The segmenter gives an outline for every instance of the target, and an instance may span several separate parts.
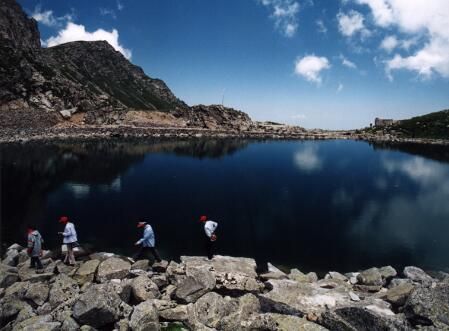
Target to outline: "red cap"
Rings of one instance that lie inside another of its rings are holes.
[[[69,220],[70,219],[66,216],[61,216],[59,220],[59,223],[67,223]]]
[[[138,222],[137,224],[137,228],[139,228],[143,227],[148,223],[144,222]]]
[[[200,221],[202,222],[206,222],[207,220],[207,216],[204,215],[200,217]]]

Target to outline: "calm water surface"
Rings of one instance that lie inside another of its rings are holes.
[[[417,265],[427,269],[447,270],[449,264],[449,149],[443,147],[421,146],[375,147],[363,142],[348,141],[262,142],[231,140],[135,142],[112,141],[96,142],[14,145],[1,147],[1,187],[2,245],[24,240],[25,225],[30,222],[37,224],[49,247],[58,247],[60,238],[55,234],[62,229],[57,222],[59,215],[69,215],[75,222],[81,243],[89,243],[97,250],[130,254],[140,233],[134,226],[139,217],[148,217],[156,232],[157,242],[162,257],[175,259],[182,255],[203,254],[203,230],[197,219],[203,213],[219,223],[217,248],[220,254],[255,257],[259,262],[270,261],[282,267],[297,267],[305,271],[352,271],[372,266],[392,265],[400,268],[405,265]]]

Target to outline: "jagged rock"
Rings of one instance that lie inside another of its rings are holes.
[[[45,281],[50,279],[54,276],[53,272],[50,273],[46,272],[39,274],[37,274],[35,269],[31,268],[30,268],[28,264],[26,264],[21,267],[20,267],[18,271],[19,277],[21,281],[38,282],[40,282]]]
[[[76,321],[73,318],[69,317],[67,318],[66,318],[62,324],[61,329],[61,331],[76,331],[80,329],[80,327]]]
[[[95,277],[95,274],[100,263],[100,261],[98,260],[89,260],[81,265],[76,272],[73,278],[81,285],[86,283],[89,282],[93,282]]]
[[[287,331],[293,330],[298,331],[326,331],[327,329],[315,323],[308,321],[304,318],[293,316],[271,313],[265,313],[256,315],[249,320],[243,322],[243,326],[245,330]]]
[[[159,319],[157,310],[154,304],[151,300],[149,300],[139,304],[139,305],[135,306],[134,310],[131,316],[129,325],[133,331],[144,331],[160,330]]]
[[[53,282],[50,288],[49,297],[49,302],[53,309],[54,308],[66,301],[77,297],[79,293],[79,287],[76,281],[64,274],[60,274],[54,278]]]
[[[393,279],[392,279],[388,286],[388,288],[392,288],[398,286],[402,284],[413,284],[413,280],[406,278],[407,279],[395,278]]]
[[[189,303],[194,302],[200,297],[215,288],[216,282],[215,278],[212,272],[203,267],[186,266],[186,273],[187,277],[182,280],[179,284],[173,296],[179,301],[183,303]]]
[[[30,308],[28,304],[14,297],[6,297],[0,300],[0,327],[4,326],[5,325],[16,318],[20,311],[24,309]]]
[[[279,269],[270,263],[267,263],[268,268],[267,272],[265,272],[259,275],[260,278],[264,280],[273,279],[285,279],[289,277],[283,272]]]
[[[183,322],[188,320],[190,315],[191,313],[192,315],[193,304],[189,304],[187,305],[179,305],[172,307],[160,310],[159,311],[158,309],[160,318],[167,321],[181,321]]]
[[[37,307],[36,311],[38,315],[42,316],[43,315],[48,315],[52,312],[51,305],[47,302],[41,306]]]
[[[29,282],[17,282],[6,288],[4,295],[5,298],[12,297],[13,297],[23,300],[30,284]]]
[[[425,285],[429,285],[435,280],[427,274],[421,269],[417,267],[412,266],[408,266],[404,268],[403,273],[405,277],[415,282],[421,283],[421,284]]]
[[[141,275],[132,281],[132,293],[134,298],[139,302],[145,301],[149,299],[156,299],[160,297],[160,293],[158,287],[149,277],[145,275]]]
[[[209,292],[198,299],[194,305],[194,314],[192,317],[193,321],[189,322],[194,325],[196,321],[208,327],[217,328],[223,317],[230,315],[231,313],[235,311],[236,307],[229,297],[228,298],[224,298],[218,294],[213,292]]]
[[[123,319],[119,321],[115,324],[115,330],[122,331],[129,331],[130,329],[129,324],[129,320],[127,319]]]
[[[138,260],[131,266],[131,270],[139,270],[148,271],[149,267],[149,261],[147,260]]]
[[[290,279],[299,282],[308,282],[310,283],[318,281],[318,277],[315,272],[311,272],[307,274],[302,273],[301,271],[295,268],[296,269],[291,269],[289,274],[288,277]]]
[[[20,252],[25,249],[24,247],[16,243],[15,243],[11,245],[7,248],[7,251],[12,250],[16,250]]]
[[[165,272],[169,264],[168,261],[164,260],[160,261],[162,262],[158,262],[156,261],[151,267],[154,272],[158,272],[161,273]]]
[[[49,287],[47,284],[43,283],[31,283],[28,287],[26,293],[24,297],[29,300],[33,302],[38,306],[44,304],[47,300],[49,296]]]
[[[14,330],[33,331],[57,331],[61,330],[61,323],[52,321],[51,316],[47,315],[43,316],[38,316],[32,317],[21,322],[15,326]]]
[[[108,280],[115,279],[122,279],[127,277],[130,271],[131,267],[130,263],[119,258],[113,257],[107,259],[100,263],[98,267],[96,279],[100,282],[104,282]]]
[[[58,260],[59,261],[55,261],[54,266],[54,273],[59,274],[63,274],[67,275],[71,277],[75,274],[78,268],[77,266],[73,266],[64,264],[62,261]]]
[[[412,291],[405,304],[404,308],[404,312],[409,320],[414,324],[429,326],[433,325],[439,329],[449,329],[449,283],[442,282],[430,287],[418,287],[413,291]]]
[[[121,315],[121,307],[122,301],[111,284],[105,283],[107,284],[96,284],[89,287],[76,301],[73,307],[73,316],[78,323],[85,324],[95,327],[101,327],[115,322],[119,320]]]
[[[379,297],[387,301],[396,306],[400,306],[404,305],[408,297],[415,287],[412,284],[404,283],[394,287],[393,287],[389,289],[383,294]]]
[[[410,328],[406,320],[398,316],[396,316],[389,310],[383,311],[379,309],[375,310],[362,307],[357,307],[354,306],[350,307],[346,307],[324,312],[318,322],[330,330],[346,330],[351,331],[374,330],[409,330]]]
[[[132,291],[132,286],[133,280],[131,279],[124,279],[116,283],[114,282],[109,283],[113,286],[113,287],[123,302],[124,301],[125,303],[129,303],[131,299]]]
[[[380,274],[381,274],[382,278],[384,281],[384,283],[392,279],[392,278],[397,276],[397,271],[391,266],[385,266],[378,269]]]
[[[375,286],[381,286],[383,285],[383,281],[381,273],[380,274],[379,269],[375,268],[371,268],[361,272],[357,277],[358,282],[362,285]]]
[[[157,285],[159,289],[162,289],[168,285],[168,280],[165,274],[156,274],[151,277],[151,280]]]
[[[15,267],[18,263],[19,251],[14,249],[11,249],[7,251],[3,260],[2,259],[2,264],[9,266]]]
[[[19,277],[17,268],[12,267],[2,264],[0,264],[0,288],[5,288],[11,286],[11,285],[19,280]]]
[[[342,281],[346,281],[349,279],[346,276],[341,274],[341,273],[333,271],[330,271],[325,277],[325,279],[337,279]]]
[[[221,330],[237,330],[242,328],[242,322],[249,320],[252,316],[261,313],[261,305],[259,300],[254,294],[248,293],[236,299],[234,299],[229,303],[227,303],[229,311],[230,313],[222,318],[218,324],[217,328]]]
[[[78,297],[74,297],[67,300],[63,302],[56,307],[51,310],[50,314],[55,321],[63,322],[68,318],[72,316],[72,312],[73,306],[76,301]]]

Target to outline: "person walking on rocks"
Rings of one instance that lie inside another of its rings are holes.
[[[137,223],[137,228],[142,228],[144,229],[143,233],[143,237],[135,243],[135,246],[140,246],[138,252],[134,255],[133,260],[137,260],[143,257],[143,256],[148,257],[148,253],[151,253],[157,262],[161,262],[162,261],[160,257],[158,252],[155,247],[155,235],[151,225],[146,222],[141,221]]]
[[[73,266],[75,265],[76,261],[75,262],[74,248],[79,246],[78,242],[77,235],[74,224],[70,222],[68,216],[63,216],[59,218],[59,223],[65,224],[64,232],[59,232],[59,234],[63,236],[63,244],[65,244],[67,248],[67,252],[64,259],[64,263]]]
[[[27,228],[28,237],[27,240],[27,252],[31,259],[30,264],[30,268],[36,268],[36,273],[43,273],[43,266],[40,259],[42,255],[42,245],[44,241],[41,235],[35,226],[29,225]]]
[[[207,255],[209,260],[213,258],[214,244],[217,238],[215,232],[218,226],[218,223],[211,220],[208,220],[207,216],[201,216],[200,218],[200,222],[204,223],[204,229],[206,236],[206,245],[205,243]]]

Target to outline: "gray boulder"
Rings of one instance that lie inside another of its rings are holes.
[[[154,272],[162,273],[165,272],[169,264],[168,261],[164,260],[161,260],[163,261],[153,263],[151,267]]]
[[[151,299],[147,301],[143,302],[138,305],[134,307],[134,310],[131,316],[129,325],[132,331],[156,331],[160,330],[159,319],[158,313],[156,308]]]
[[[57,331],[61,330],[61,323],[53,321],[49,315],[43,316],[35,316],[25,320],[17,324],[14,328],[14,330],[31,331]]]
[[[23,300],[30,284],[29,282],[17,282],[5,289],[4,296],[6,298],[16,298],[22,300]]]
[[[293,269],[291,269],[289,274],[288,277],[290,279],[301,283],[302,282],[306,282],[310,283],[315,282],[318,280],[318,276],[316,275],[317,274],[312,272],[307,274],[302,273],[301,271],[295,268]]]
[[[6,253],[3,260],[2,259],[2,264],[4,264],[10,266],[17,266],[18,263],[19,251],[15,249],[11,249],[6,252]]]
[[[379,268],[379,273],[381,274],[382,278],[384,281],[384,283],[387,282],[393,278],[397,276],[397,271],[391,266],[386,266]]]
[[[265,280],[272,279],[287,279],[288,277],[285,273],[270,263],[268,263],[268,270],[265,272],[259,275],[261,279]]]
[[[132,270],[139,270],[148,271],[149,267],[149,262],[146,258],[145,260],[139,260],[132,264],[131,269]]]
[[[137,302],[141,302],[150,299],[157,299],[160,297],[160,293],[158,287],[149,277],[145,275],[141,275],[134,279],[131,284],[133,296]]]
[[[4,288],[8,287],[19,280],[19,277],[17,268],[2,264],[0,264],[0,288]]]
[[[122,301],[111,284],[105,283],[107,284],[96,284],[89,287],[76,301],[73,307],[73,316],[78,323],[89,325],[95,327],[101,327],[115,322],[119,320],[121,316],[121,307]]]
[[[2,327],[16,318],[22,310],[32,308],[28,304],[14,297],[8,297],[0,300],[0,327]]]
[[[403,273],[405,277],[415,282],[420,283],[424,285],[429,285],[435,280],[431,277],[421,269],[417,267],[412,266],[408,266],[404,268]]]
[[[99,264],[96,278],[98,282],[105,282],[112,279],[121,279],[126,278],[129,274],[132,265],[128,262],[116,257],[112,257],[105,260]]]
[[[62,303],[70,299],[76,298],[79,294],[79,287],[76,281],[64,274],[59,274],[61,275],[56,276],[53,281],[50,288],[49,297],[49,302],[52,308],[56,307]]]
[[[306,319],[295,316],[272,313],[267,313],[263,314],[258,314],[254,316],[247,321],[243,321],[242,329],[247,330],[286,331],[294,330],[297,331],[324,331],[329,330],[315,323],[311,322]]]
[[[404,305],[411,292],[414,290],[415,286],[411,284],[407,283],[403,283],[399,285],[391,288],[381,295],[380,297],[388,302],[389,302],[395,306],[400,306]]]
[[[191,325],[195,325],[199,323],[211,328],[218,328],[221,321],[224,317],[229,315],[236,310],[236,306],[229,297],[225,298],[214,292],[209,292],[200,298],[194,305],[194,313],[191,318],[189,322]]]
[[[383,281],[381,273],[380,274],[379,269],[375,268],[371,268],[361,272],[357,277],[358,283],[362,285],[375,286],[381,286],[383,285]]]
[[[47,300],[49,296],[49,286],[45,283],[31,283],[28,287],[25,295],[24,298],[31,301],[38,306],[40,306],[44,304]]]
[[[349,279],[346,276],[338,272],[332,271],[330,271],[327,275],[326,273],[325,279],[337,279],[342,281],[346,281]]]
[[[449,283],[442,282],[430,287],[418,287],[411,293],[406,302],[404,308],[404,312],[409,320],[414,324],[428,326],[432,325],[440,329],[449,329]]]
[[[389,330],[410,330],[410,326],[406,320],[400,316],[395,316],[391,311],[387,310],[385,312],[380,309],[368,309],[365,307],[353,306],[351,307],[345,307],[323,312],[319,320],[319,323],[330,330],[366,331]]]
[[[184,303],[189,303],[194,302],[200,297],[206,293],[214,289],[216,282],[215,278],[212,272],[205,268],[195,267],[187,267],[186,270],[187,277],[180,281],[174,294],[174,298],[178,301]]]
[[[95,277],[95,274],[100,263],[100,261],[98,260],[89,260],[81,265],[78,269],[73,277],[80,285],[82,285],[88,282],[93,282]]]

